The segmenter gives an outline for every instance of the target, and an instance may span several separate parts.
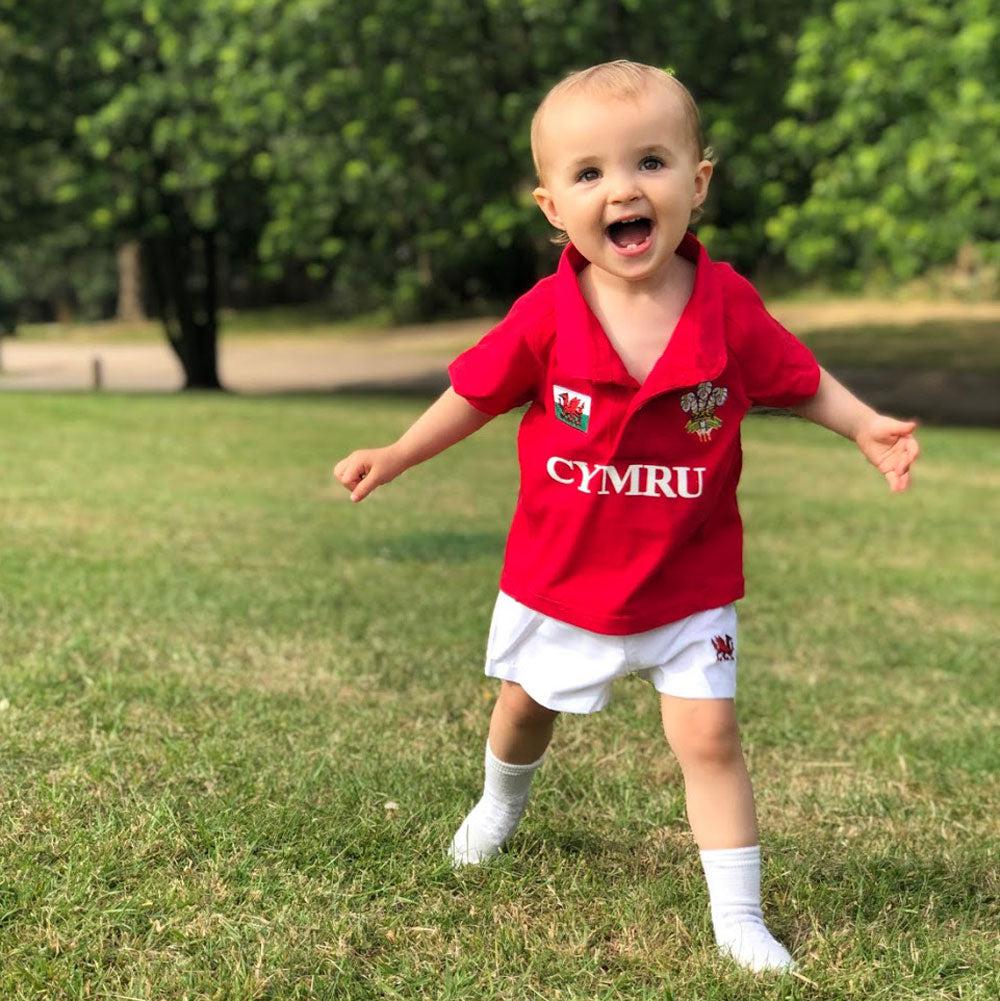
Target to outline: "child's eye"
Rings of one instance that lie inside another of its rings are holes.
[[[577,181],[589,181],[595,179],[599,173],[596,168],[586,168],[577,175]]]
[[[645,169],[655,170],[664,165],[662,159],[656,156],[648,156],[643,158],[640,164],[640,168],[645,168],[647,164],[653,164],[653,166]]]

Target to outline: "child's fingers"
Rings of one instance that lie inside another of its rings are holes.
[[[899,475],[903,475],[908,474],[911,467],[919,455],[919,446],[914,438],[906,438],[900,440],[895,463],[895,472]]]
[[[900,492],[904,491],[908,488],[910,480],[909,465],[904,466],[896,466],[885,471],[885,478],[892,492]]]
[[[879,459],[876,464],[877,469],[884,474],[891,472],[899,473],[903,471],[903,466],[908,465],[905,461],[905,457],[901,451],[894,448],[884,453]]]
[[[899,473],[895,471],[890,471],[885,474],[887,482],[892,492],[902,492],[908,489],[910,481],[910,476],[909,472]]]
[[[333,469],[333,477],[342,485],[351,492],[351,500],[357,502],[363,499],[377,487],[392,480],[398,473],[397,465],[390,460],[388,450],[384,449],[358,450],[337,463]]]
[[[362,475],[358,483],[354,486],[350,497],[351,501],[356,503],[362,500],[378,486],[380,485],[381,480],[376,470],[373,469]]]
[[[344,484],[358,464],[358,453],[355,452],[337,462],[332,471],[333,477]]]
[[[333,475],[342,485],[352,488],[367,474],[372,464],[370,458],[364,452],[355,452],[339,462],[334,468]]]
[[[920,454],[920,447],[913,433],[918,425],[916,420],[903,421],[892,418],[879,417],[858,441],[862,451],[873,465],[884,475],[892,492],[903,492],[910,486],[910,469]]]
[[[913,437],[903,437],[895,440],[885,451],[878,460],[876,464],[880,471],[884,473],[891,469],[900,472],[907,471],[919,455],[919,445]]]
[[[885,477],[890,489],[894,492],[902,492],[909,488],[910,480],[910,470],[919,453],[919,446],[912,436],[898,438],[882,454],[875,462],[876,467]]]

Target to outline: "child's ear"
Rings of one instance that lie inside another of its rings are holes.
[[[554,202],[547,188],[539,186],[532,193],[535,200],[539,207],[550,223],[556,228],[565,231],[565,227],[561,219],[556,210]]]
[[[695,195],[693,207],[697,208],[702,205],[707,197],[710,181],[713,173],[714,167],[711,161],[707,160],[701,160],[697,166],[695,177]]]

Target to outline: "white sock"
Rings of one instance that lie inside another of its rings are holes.
[[[501,847],[515,830],[525,810],[534,773],[545,757],[544,753],[535,762],[524,764],[505,763],[494,756],[487,740],[485,756],[485,779],[483,796],[467,816],[454,836],[449,852],[454,867],[478,863],[498,854]]]
[[[760,889],[761,869],[759,845],[747,847],[732,849],[701,850],[700,855],[708,886],[714,932],[720,951],[751,971],[758,972],[770,970],[783,971],[795,969],[788,951],[769,933],[762,916]]]

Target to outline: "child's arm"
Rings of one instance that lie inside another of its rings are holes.
[[[901,421],[878,413],[858,399],[821,367],[821,376],[817,393],[805,402],[789,408],[795,413],[854,441],[866,458],[884,474],[892,492],[905,491],[909,484],[910,468],[919,455],[919,446],[913,434],[916,427],[916,421]]]
[[[449,388],[394,444],[381,448],[355,451],[335,465],[333,477],[351,492],[351,501],[359,502],[377,487],[390,481],[410,467],[430,458],[478,430],[494,417],[477,409],[456,393],[453,388]]]

